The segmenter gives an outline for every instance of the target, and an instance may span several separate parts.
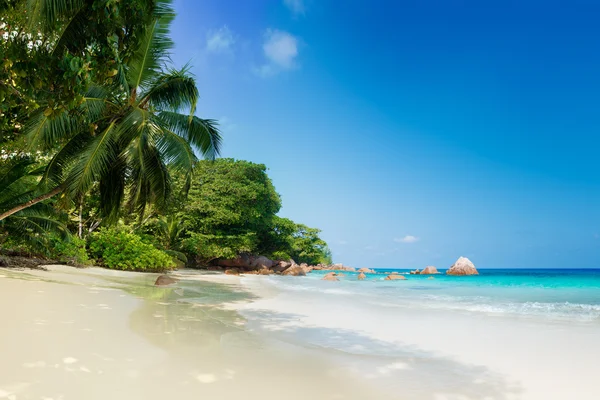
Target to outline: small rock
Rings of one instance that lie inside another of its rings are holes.
[[[362,280],[366,279],[366,274],[365,276],[364,272],[360,272],[357,278],[358,280]]]
[[[387,280],[406,280],[406,277],[403,275],[398,275],[400,274],[394,275],[390,274],[384,279]]]
[[[274,271],[267,269],[263,269],[259,270],[258,274],[261,275],[269,275],[274,273]]]
[[[307,274],[306,273],[302,267],[296,264],[291,266],[284,271],[283,270],[282,275],[291,276],[304,276]]]
[[[427,267],[423,269],[420,273],[422,275],[428,275],[435,274],[439,274],[439,273],[436,267],[432,266],[427,266]]]
[[[234,268],[233,269],[229,269],[225,270],[225,274],[228,275],[239,275],[240,273],[240,271],[238,269]]]
[[[177,282],[177,280],[167,275],[161,275],[156,279],[155,284],[157,286],[164,286],[173,284]]]
[[[330,275],[328,274],[322,278],[322,280],[329,281],[339,281],[339,279],[334,275]]]

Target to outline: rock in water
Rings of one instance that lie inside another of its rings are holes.
[[[307,265],[309,264],[304,263],[300,264],[300,266],[305,274],[305,275],[311,272],[315,268],[312,266]]]
[[[274,272],[279,273],[283,272],[284,271],[292,265],[291,263],[284,261],[280,261],[271,268]]]
[[[173,284],[177,282],[177,280],[167,275],[161,275],[156,279],[155,284],[157,286],[164,286]]]
[[[439,273],[436,267],[432,266],[427,266],[427,267],[423,269],[420,273],[422,275],[426,275],[439,274]]]
[[[306,274],[305,270],[300,266],[298,265],[292,265],[284,271],[283,270],[282,275],[297,276],[305,276]]]
[[[356,272],[365,273],[377,273],[373,270],[371,269],[364,267],[366,268],[361,268]]]
[[[329,281],[339,281],[339,279],[334,275],[327,274],[327,275],[322,278],[322,280]]]
[[[384,279],[387,280],[406,280],[406,277],[404,275],[394,274],[390,274]]]
[[[366,279],[366,274],[365,276],[364,272],[360,272],[358,276],[358,280],[362,280]]]
[[[446,272],[447,275],[456,275],[460,276],[469,275],[478,275],[478,272],[474,265],[468,258],[464,257],[460,257]]]

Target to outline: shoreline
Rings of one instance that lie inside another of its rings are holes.
[[[19,293],[32,293],[37,306],[19,304],[17,314],[5,298],[0,303],[0,311],[9,316],[5,323],[14,328],[12,337],[0,334],[0,343],[35,342],[36,355],[46,352],[44,330],[52,336],[71,339],[61,347],[70,350],[70,341],[94,337],[88,345],[110,355],[116,351],[111,346],[124,345],[116,350],[135,353],[116,362],[121,368],[134,358],[137,373],[120,371],[132,375],[131,385],[149,385],[144,398],[155,399],[168,394],[150,378],[156,373],[188,398],[202,394],[228,399],[253,393],[267,399],[288,398],[434,400],[474,399],[539,400],[568,397],[579,392],[578,400],[591,400],[600,397],[600,390],[592,386],[595,361],[600,355],[600,349],[593,340],[599,329],[594,322],[581,323],[469,313],[458,309],[430,309],[424,304],[398,302],[385,304],[365,291],[379,287],[411,289],[405,282],[364,281],[323,282],[318,277],[238,276],[184,269],[170,273],[180,281],[173,286],[157,287],[152,285],[159,274],[115,271],[98,268],[78,269],[66,266],[51,266],[48,271],[0,269],[0,295],[19,299]],[[49,360],[28,358],[20,361],[22,375],[10,382],[3,381],[3,371],[0,365],[0,399],[33,371],[55,368],[63,374],[81,373],[75,367],[92,370],[84,348],[75,347],[72,352]],[[56,312],[65,312],[64,317],[39,317],[38,308],[50,307]],[[67,331],[71,324],[93,324],[79,328],[93,331]],[[107,377],[98,376],[89,385],[102,385]],[[94,370],[106,372],[99,359]],[[32,327],[40,330],[40,337],[26,330]],[[442,282],[421,280],[429,285],[447,284]],[[576,372],[565,359],[578,363]],[[78,360],[73,366],[63,361],[72,358]],[[115,354],[103,357],[118,359]],[[298,385],[299,380],[310,385]]]
[[[333,363],[323,354],[254,334],[246,329],[246,321],[232,308],[249,297],[238,284],[239,278],[210,275],[183,280],[173,288],[152,287],[156,274],[125,273],[95,268],[81,269],[51,266],[48,271],[17,271],[0,268],[0,309],[7,327],[0,332],[0,352],[4,356],[0,368],[0,399],[93,399],[164,399],[176,392],[181,399],[214,398],[231,399],[252,396],[268,399],[364,399],[375,394],[375,398],[393,399],[357,379],[351,371]],[[308,384],[298,386],[299,378]]]
[[[299,286],[298,281],[272,282],[283,285],[277,296],[258,300],[242,306],[242,315],[257,318],[255,329],[267,330],[290,342],[323,347],[358,356],[368,355],[381,362],[361,371],[367,378],[384,383],[392,376],[396,382],[389,385],[395,391],[404,393],[411,399],[443,398],[544,400],[552,398],[570,398],[576,392],[578,400],[592,400],[600,398],[600,388],[593,384],[596,361],[600,356],[600,348],[594,339],[600,330],[596,322],[550,320],[541,318],[520,318],[509,315],[499,317],[492,314],[464,312],[458,309],[432,309],[412,303],[405,305],[401,303],[386,304],[360,293],[362,283],[350,282],[332,284],[313,279],[305,285]],[[266,312],[284,317],[271,321],[260,316]],[[253,280],[254,283],[268,284],[268,281]],[[424,381],[431,387],[423,390]],[[385,359],[394,360],[385,366]]]

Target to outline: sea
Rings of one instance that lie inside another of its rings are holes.
[[[287,277],[273,276],[267,278],[270,285],[283,291],[293,291],[320,296],[345,296],[349,302],[353,298],[363,304],[368,303],[381,307],[389,307],[400,306],[415,309],[424,309],[445,311],[449,310],[482,315],[530,318],[596,323],[600,325],[600,269],[480,269],[479,275],[467,276],[448,276],[443,269],[436,275],[410,275],[410,270],[384,269],[376,269],[376,274],[366,274],[367,278],[363,282],[357,279],[358,273],[343,271],[339,282],[321,281],[322,277],[330,271],[314,271],[305,278],[297,279]],[[406,280],[385,281],[385,277],[393,272],[405,275]]]
[[[344,271],[338,282],[321,280],[328,271],[314,271],[305,277],[267,276],[250,276],[242,278],[242,283],[260,296],[239,310],[251,332],[302,348],[315,349],[338,357],[341,368],[349,368],[387,393],[397,394],[399,399],[458,399],[583,400],[600,399],[600,385],[594,384],[594,372],[600,352],[600,269],[480,269],[476,276],[447,276],[443,269],[439,275],[411,275],[409,270],[377,269],[364,280],[357,280],[357,273]],[[385,280],[386,275],[393,272],[404,274],[407,280]]]

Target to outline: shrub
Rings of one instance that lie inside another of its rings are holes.
[[[49,254],[50,258],[63,262],[74,264],[80,264],[84,265],[89,263],[89,258],[85,247],[86,241],[75,236],[71,236],[66,240],[55,235],[49,236]]]
[[[91,235],[90,243],[90,254],[97,259],[101,265],[114,269],[140,271],[152,272],[168,270],[175,267],[175,263],[171,257],[164,252],[157,249],[152,244],[144,243],[140,237],[121,228],[104,228]]]

